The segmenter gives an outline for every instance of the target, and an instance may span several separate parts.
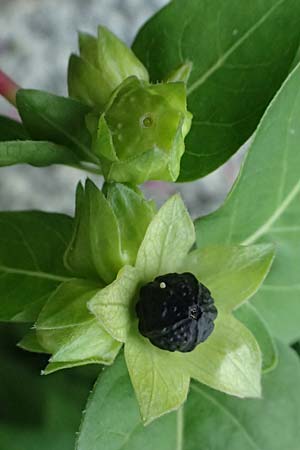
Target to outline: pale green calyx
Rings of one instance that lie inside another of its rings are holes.
[[[98,26],[98,37],[83,33],[79,33],[79,43],[80,57],[74,54],[70,57],[68,73],[68,86],[70,96],[74,97],[98,109],[103,110],[113,91],[129,76],[135,76],[140,79],[145,80],[149,79],[148,73],[145,67],[128,47],[110,31],[105,26]]]
[[[273,246],[268,244],[245,247],[240,246],[195,250],[189,253],[195,239],[193,224],[180,197],[176,195],[168,200],[153,218],[147,229],[143,240],[139,248],[134,266],[125,266],[119,273],[115,281],[98,292],[88,303],[89,309],[96,317],[103,328],[115,339],[125,344],[125,357],[132,383],[136,393],[144,423],[146,424],[165,413],[176,409],[185,401],[188,391],[190,377],[224,392],[241,397],[260,397],[261,352],[255,339],[248,329],[232,315],[232,310],[251,296],[259,287],[270,267],[274,254]],[[170,352],[157,348],[138,332],[135,304],[138,298],[140,287],[157,276],[173,272],[183,273],[190,270],[201,282],[203,277],[207,282],[219,312],[212,335],[202,344],[189,353]]]
[[[190,129],[192,116],[187,110],[186,101],[186,88],[184,82],[172,82],[152,85],[135,77],[130,77],[123,82],[114,93],[104,112],[100,117],[97,128],[95,126],[95,119],[89,119],[88,123],[93,136],[93,150],[99,158],[104,176],[108,181],[128,182],[139,184],[149,180],[156,180],[175,181],[179,175],[181,158],[184,152],[184,140]]]

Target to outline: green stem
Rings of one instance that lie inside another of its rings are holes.
[[[14,106],[16,106],[16,95],[17,91],[21,88],[15,82],[2,71],[0,69],[0,95],[2,96],[9,102]]]
[[[184,405],[183,405],[178,409],[177,414],[177,433],[176,446],[176,450],[183,450],[183,446],[184,428]]]

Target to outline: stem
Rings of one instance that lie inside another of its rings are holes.
[[[184,425],[184,405],[182,405],[177,411],[177,433],[176,446],[176,450],[183,450],[183,445]]]
[[[16,94],[20,87],[10,78],[2,71],[0,69],[0,95],[2,96],[9,102],[14,106],[16,106]]]

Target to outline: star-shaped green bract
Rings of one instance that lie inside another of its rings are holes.
[[[272,244],[264,244],[249,246],[220,246],[190,251],[195,241],[194,226],[180,196],[175,195],[165,203],[152,220],[139,247],[135,263],[122,267],[114,281],[104,288],[98,291],[88,303],[88,307],[108,334],[123,344],[127,366],[139,403],[143,421],[147,423],[167,412],[177,409],[185,400],[188,392],[190,377],[224,392],[241,397],[259,397],[261,392],[260,384],[261,368],[261,352],[255,339],[248,329],[232,316],[231,311],[245,301],[257,290],[269,269],[275,253]],[[173,272],[183,273],[189,271],[210,289],[219,312],[212,335],[190,353],[170,352],[155,347],[145,338],[138,331],[135,307],[140,287],[158,276]]]

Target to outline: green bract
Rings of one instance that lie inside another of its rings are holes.
[[[193,224],[180,197],[176,195],[167,201],[151,221],[138,251],[135,265],[125,265],[112,283],[97,292],[88,303],[89,309],[96,317],[101,325],[114,339],[125,344],[125,356],[129,372],[139,403],[143,421],[147,423],[167,412],[176,409],[185,401],[189,386],[189,379],[193,378],[214,388],[241,397],[260,397],[261,352],[254,337],[231,313],[233,309],[251,296],[259,287],[270,267],[275,252],[271,244],[242,247],[223,247],[201,250],[196,250],[189,254],[195,238]],[[157,276],[171,272],[183,272],[188,270],[195,274],[201,282],[206,279],[215,299],[219,313],[215,329],[210,338],[190,353],[173,353],[156,348],[138,332],[135,305],[140,287]]]
[[[98,37],[83,33],[79,33],[79,41],[80,57],[74,54],[70,57],[68,73],[68,84],[70,96],[74,97],[92,106],[103,109],[114,89],[128,77],[133,75],[143,80],[149,80],[148,72],[144,66],[127,46],[105,27],[99,25],[98,30]]]
[[[93,150],[99,158],[104,176],[109,181],[128,182],[139,184],[149,180],[157,179],[169,181],[175,181],[179,175],[180,165],[180,160],[184,152],[184,139],[190,129],[192,115],[186,110],[186,90],[184,82],[174,82],[152,85],[135,77],[130,77],[123,82],[114,93],[104,112],[97,123],[94,115],[90,116],[88,121],[93,137]]]
[[[45,372],[49,373],[63,368],[91,363],[112,364],[123,343],[128,370],[136,393],[144,423],[148,423],[165,413],[178,408],[186,399],[191,378],[224,392],[241,397],[260,397],[260,380],[262,361],[261,352],[257,343],[250,331],[231,314],[233,310],[255,293],[269,269],[275,252],[271,243],[249,246],[215,246],[189,252],[195,241],[194,226],[180,197],[175,195],[154,215],[153,205],[144,199],[140,192],[129,186],[108,182],[101,193],[92,182],[88,181],[85,188],[79,185],[77,193],[77,205],[74,235],[65,255],[65,261],[68,267],[77,277],[61,284],[50,298],[42,310],[35,325],[35,332],[31,332],[20,344],[24,348],[34,351],[45,351],[52,354]],[[168,352],[154,346],[138,332],[135,307],[140,287],[160,275],[175,272],[180,273],[190,271],[210,289],[219,312],[212,335],[190,353]],[[267,359],[272,358],[272,345],[261,323],[252,315],[249,328],[260,330],[262,350],[268,352]],[[275,362],[266,360],[265,367],[269,367]],[[247,314],[245,324],[249,322]]]

